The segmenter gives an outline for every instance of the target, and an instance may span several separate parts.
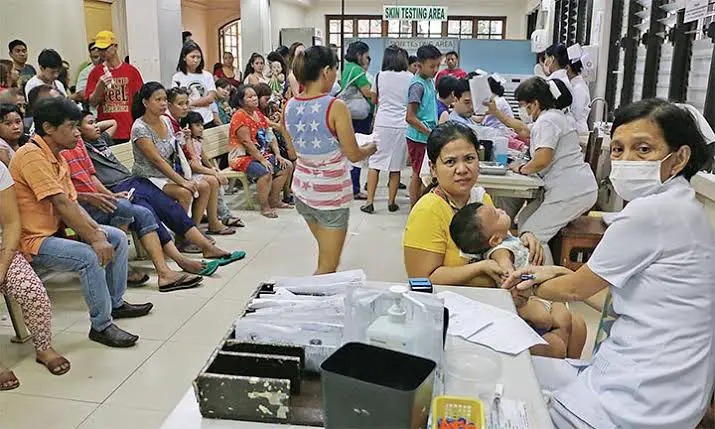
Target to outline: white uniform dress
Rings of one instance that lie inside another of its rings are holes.
[[[373,132],[373,137],[377,147],[377,152],[369,158],[369,168],[391,172],[399,172],[405,167],[406,157],[406,132],[407,128],[406,115],[407,103],[407,93],[413,75],[408,72],[380,71],[372,84],[372,91],[378,93],[378,103]]]
[[[532,232],[542,243],[546,243],[557,234],[560,229],[592,208],[597,199],[597,183],[589,166],[584,161],[573,119],[556,108],[541,113],[531,128],[530,154],[533,160],[539,148],[553,148],[553,158],[550,165],[537,174],[545,181],[543,200],[533,200],[516,216],[520,232]]]
[[[536,371],[542,387],[553,391],[554,407],[551,411],[557,427],[592,427],[598,429],[682,429],[695,427],[703,415],[711,399],[715,374],[715,236],[707,216],[693,189],[684,178],[679,177],[667,183],[656,193],[630,202],[609,227],[587,264],[594,273],[609,283],[615,319],[608,338],[602,343],[589,366],[579,371],[562,360],[535,358]]]
[[[590,111],[589,105],[591,100],[590,92],[587,84],[581,75],[577,75],[571,80],[573,101],[571,105],[571,111],[576,121],[577,130],[579,134],[588,134],[589,131],[587,121]]]

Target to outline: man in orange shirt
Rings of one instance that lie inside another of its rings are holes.
[[[16,183],[16,191],[22,226],[20,249],[36,271],[67,271],[79,273],[84,297],[89,309],[91,321],[90,339],[111,347],[131,347],[139,338],[119,328],[113,322],[113,318],[139,317],[148,314],[153,307],[151,303],[133,305],[122,300],[127,284],[128,243],[125,233],[116,228],[97,225],[77,203],[77,194],[71,182],[68,166],[60,151],[73,148],[79,135],[78,124],[82,117],[76,105],[68,99],[51,97],[39,101],[33,109],[37,135],[29,142],[19,149],[10,164],[10,171]]]

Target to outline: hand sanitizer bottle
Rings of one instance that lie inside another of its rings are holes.
[[[403,296],[408,290],[406,286],[391,286],[390,291],[394,301],[393,305],[388,310],[388,314],[380,317],[371,324],[367,330],[367,342],[372,345],[401,352],[408,353],[412,350],[416,332],[411,326],[407,324],[407,313],[404,307]]]

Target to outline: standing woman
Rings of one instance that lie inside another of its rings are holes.
[[[597,198],[597,184],[590,167],[584,161],[573,119],[561,111],[572,102],[571,95],[562,81],[558,80],[547,81],[538,77],[533,77],[519,84],[514,96],[520,105],[520,118],[533,120],[533,124],[527,125],[522,121],[509,117],[499,110],[494,99],[489,102],[489,113],[521,135],[530,135],[531,141],[529,149],[532,160],[526,163],[513,162],[508,166],[512,171],[525,175],[537,174],[545,181],[543,201],[534,199],[519,213],[524,203],[521,199],[500,199],[499,203],[513,218],[518,212],[517,221],[520,232],[527,231],[532,232],[542,243],[546,243],[554,237],[560,229],[592,208]]]
[[[560,43],[557,43],[546,49],[544,53],[545,57],[544,62],[544,71],[548,79],[556,79],[562,81],[570,92],[573,89],[566,69],[570,63],[566,46]]]
[[[372,107],[372,97],[371,84],[363,68],[369,61],[369,48],[367,44],[361,41],[357,41],[350,44],[345,55],[344,69],[341,74],[341,92],[346,91],[351,86],[357,88],[359,92],[368,102]],[[366,118],[360,119],[352,118],[352,124],[355,133],[366,134],[371,134],[372,122],[372,112]],[[351,174],[351,178],[353,186],[353,193],[356,200],[366,200],[367,196],[361,192],[360,181],[361,167],[352,167]]]
[[[224,61],[216,66],[214,70],[214,76],[217,80],[222,78],[228,80],[230,84],[237,88],[240,84],[241,78],[241,73],[235,68],[234,63],[235,60],[233,54],[230,52],[224,52],[222,60]]]
[[[571,93],[572,91],[573,101],[571,105],[571,111],[576,121],[577,130],[579,134],[588,134],[589,130],[587,120],[590,113],[590,107],[591,97],[589,88],[582,75],[584,66],[582,59],[587,59],[579,45],[575,45],[568,48],[569,56],[569,63],[566,69],[568,77],[572,86]]]
[[[177,72],[173,75],[172,80],[173,86],[187,88],[189,91],[189,106],[192,110],[201,114],[204,121],[204,127],[207,129],[215,126],[213,112],[211,107],[216,98],[216,90],[213,76],[209,72],[204,70],[205,64],[202,51],[198,44],[190,40],[183,45],[177,67]]]
[[[363,147],[357,145],[347,106],[341,101],[329,95],[337,74],[337,60],[330,48],[322,46],[312,46],[296,58],[293,69],[299,82],[305,86],[305,91],[287,102],[284,115],[284,123],[287,131],[288,147],[297,152],[297,158],[293,186],[297,210],[304,218],[318,243],[318,262],[315,275],[335,272],[339,264],[348,225],[350,202],[353,198],[347,160],[357,162],[376,152],[374,143]]]
[[[545,266],[515,271],[503,285],[515,294],[565,302],[585,300],[607,287],[612,296],[612,312],[615,316],[609,335],[595,352],[590,365],[575,367],[563,360],[533,358],[541,388],[551,391],[550,414],[556,428],[590,428],[668,429],[695,428],[711,402],[715,373],[715,264],[715,235],[710,221],[689,182],[707,160],[705,144],[692,116],[686,111],[666,101],[649,98],[618,109],[612,128],[610,178],[617,193],[630,203],[614,219],[589,260],[576,273],[561,267]],[[534,281],[519,282],[523,274],[533,274]]]
[[[265,61],[264,57],[260,54],[254,52],[251,56],[246,66],[244,74],[244,84],[246,84],[254,86],[260,83],[267,83],[267,82],[263,74],[265,65]]]
[[[369,160],[368,187],[367,203],[361,207],[362,212],[374,213],[374,202],[380,171],[389,171],[389,185],[388,210],[395,213],[399,208],[395,201],[400,181],[400,172],[405,165],[406,156],[406,136],[407,124],[405,120],[407,107],[405,98],[412,76],[408,70],[408,59],[407,52],[394,45],[385,49],[382,66],[382,71],[378,73],[373,84],[372,90],[377,108],[373,134],[377,144],[377,151]]]
[[[305,47],[302,43],[298,42],[294,42],[290,47],[287,58],[287,68],[289,71],[287,80],[288,84],[288,87],[285,98],[288,99],[292,97],[298,96],[302,91],[301,86],[296,77],[293,71],[293,62],[297,56],[305,51]]]

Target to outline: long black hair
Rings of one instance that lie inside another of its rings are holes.
[[[561,94],[558,99],[554,97],[551,91],[548,81],[540,77],[532,77],[521,83],[517,88],[514,94],[516,100],[522,102],[529,102],[538,101],[541,110],[543,111],[554,108],[559,109],[563,109],[571,105],[573,100],[571,93],[566,86],[561,80],[557,79],[551,81],[555,83]]]
[[[256,59],[260,58],[264,63],[264,68],[265,66],[265,59],[261,54],[254,52],[249,59],[244,72],[244,77],[247,77],[255,72],[253,65]]]
[[[690,112],[662,99],[645,99],[617,109],[611,131],[611,137],[619,127],[637,120],[646,119],[659,127],[670,150],[674,152],[683,146],[690,146],[691,154],[687,164],[679,174],[689,180],[709,162],[705,140],[698,127],[697,122]]]
[[[346,61],[358,64],[358,57],[363,54],[369,52],[369,46],[365,42],[359,41],[355,41],[350,44],[344,57],[345,61]]]
[[[158,82],[153,81],[145,83],[135,95],[133,99],[132,110],[132,116],[135,121],[146,113],[146,108],[142,102],[150,99],[154,93],[161,90],[165,91],[164,86]]]
[[[195,73],[202,73],[203,69],[205,66],[205,58],[203,54],[202,50],[198,44],[192,40],[188,40],[183,46],[180,55],[176,70],[186,74],[188,73],[186,60],[185,57],[190,53],[194,51],[198,51],[201,55],[201,59]]]

